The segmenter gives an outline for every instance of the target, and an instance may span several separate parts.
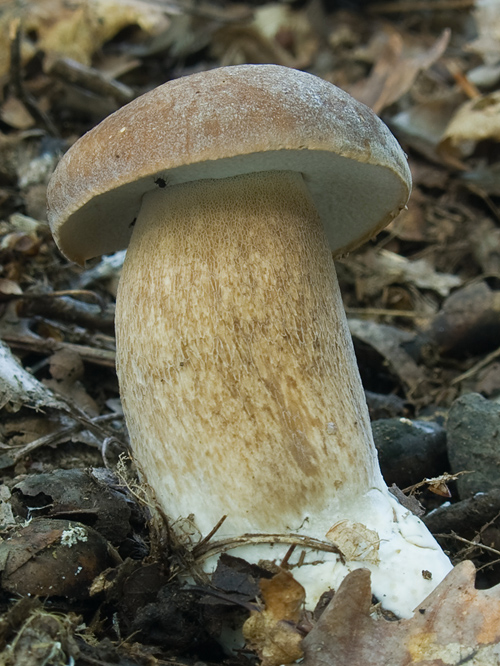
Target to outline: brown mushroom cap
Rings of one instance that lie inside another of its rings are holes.
[[[81,263],[86,259],[126,247],[144,194],[157,187],[210,178],[218,178],[269,170],[290,170],[302,173],[321,216],[333,253],[339,254],[360,245],[396,216],[408,199],[411,179],[405,156],[392,134],[371,110],[328,82],[310,74],[275,65],[242,65],[211,70],[169,82],[136,99],[107,118],[78,141],[63,157],[50,183],[48,191],[49,221],[58,246],[67,257]]]

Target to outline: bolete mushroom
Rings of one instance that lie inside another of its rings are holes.
[[[348,571],[363,566],[371,570],[373,591],[385,607],[405,618],[449,572],[451,564],[421,521],[390,495],[379,470],[365,400],[331,257],[355,248],[391,221],[407,203],[411,180],[405,155],[385,125],[366,107],[327,82],[309,74],[273,65],[245,65],[212,70],[169,82],[126,105],[80,139],[63,157],[48,187],[49,221],[62,253],[78,262],[125,247],[130,242],[119,289],[116,317],[118,377],[135,460],[159,504],[173,521],[189,516],[202,538],[225,516],[215,537],[249,561],[272,560],[279,564],[293,542],[297,545],[288,562],[296,579],[305,586],[308,606],[313,606],[323,591],[337,587]],[[214,556],[204,566],[214,567]]]

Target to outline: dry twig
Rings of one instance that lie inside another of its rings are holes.
[[[476,0],[417,0],[405,2],[406,1],[396,0],[394,2],[378,3],[369,8],[369,13],[380,14],[403,13],[423,11],[440,11],[470,9],[476,5]]]
[[[88,346],[58,341],[52,338],[42,338],[32,335],[18,335],[6,333],[2,333],[2,338],[11,348],[44,354],[48,354],[63,350],[71,351],[79,355],[83,361],[110,368],[115,368],[115,352]]]
[[[17,97],[24,105],[35,121],[39,123],[46,129],[48,133],[55,137],[59,137],[59,133],[56,127],[48,115],[41,110],[35,99],[27,90],[23,82],[21,60],[21,42],[22,32],[21,21],[19,18],[12,21],[10,25],[10,55],[11,59],[10,72],[10,84],[14,93]]]

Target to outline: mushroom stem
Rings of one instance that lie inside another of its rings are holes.
[[[300,172],[264,172],[215,180],[205,180],[158,188],[144,197],[127,255],[119,290],[116,320],[120,388],[135,458],[164,511],[174,520],[191,515],[200,534],[206,536],[223,515],[227,516],[216,538],[252,533],[299,533],[325,541],[328,531],[347,553],[354,532],[355,552],[345,566],[334,553],[314,552],[308,560],[326,560],[328,569],[306,566],[292,573],[305,584],[310,605],[351,568],[367,566],[376,573],[389,557],[389,568],[395,568],[394,551],[399,550],[400,566],[417,578],[417,591],[408,599],[404,589],[394,602],[387,590],[393,570],[374,580],[374,591],[400,614],[409,614],[451,566],[421,522],[406,511],[389,495],[379,470],[366,405],[337,282],[334,265],[321,222]],[[281,558],[289,547],[258,544],[234,551],[252,561]],[[420,544],[402,551],[401,523]],[[427,591],[420,572],[428,568],[436,578]],[[408,549],[418,551],[417,563],[408,564]]]

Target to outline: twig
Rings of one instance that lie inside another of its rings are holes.
[[[20,294],[2,294],[3,300],[22,300],[58,298],[64,296],[85,296],[90,297],[98,303],[102,305],[103,300],[96,292],[84,289],[68,289],[66,290],[62,290],[39,293],[27,292]]]
[[[499,556],[500,556],[500,551],[496,549],[481,543],[477,543],[473,541],[461,537],[454,533],[450,534],[434,534],[435,537],[453,539],[464,543],[472,547],[476,547]]]
[[[455,385],[469,378],[475,374],[480,370],[487,365],[493,360],[500,356],[500,347],[495,350],[489,354],[477,363],[468,370],[457,377],[454,378],[450,383],[451,386]]]
[[[110,368],[115,368],[115,352],[113,351],[95,348],[88,346],[58,341],[52,338],[40,338],[36,336],[26,335],[15,335],[2,332],[2,338],[11,348],[37,352],[35,353],[47,354],[62,350],[66,350],[76,353],[85,361],[97,365]]]
[[[116,466],[109,462],[109,451],[112,444],[117,444],[120,449],[120,453],[115,457],[119,461],[121,456],[124,452],[124,443],[114,435],[105,438],[102,443],[101,452],[102,457],[104,464],[107,469],[113,470]]]
[[[67,437],[79,431],[83,428],[88,427],[89,422],[95,428],[99,423],[104,423],[118,419],[120,415],[114,413],[99,416],[87,421],[87,423],[77,422],[72,425],[62,429],[57,432],[46,435],[30,442],[15,450],[10,447],[7,453],[2,455],[3,461],[2,467],[6,467],[5,460],[5,455],[12,461],[12,465],[14,465],[27,455],[44,446],[52,445],[56,445],[67,439]]]
[[[97,294],[83,290],[79,292],[70,290],[66,292],[54,292],[45,294],[31,294],[9,295],[8,300],[21,300],[23,304],[22,316],[27,317],[36,315],[49,316],[64,321],[78,324],[87,328],[97,329],[109,333],[114,333],[114,321],[115,309],[113,304],[105,305],[102,299]],[[99,305],[87,303],[70,297],[81,294],[92,294]]]
[[[497,514],[480,528],[479,533],[480,536],[484,531],[485,530],[496,522],[500,516],[500,512],[497,512]]]
[[[492,567],[497,564],[500,563],[500,559],[495,559],[497,560],[493,560],[482,565],[483,566],[476,567],[476,573],[485,569],[489,567]]]
[[[328,543],[305,535],[291,534],[245,534],[238,537],[232,537],[208,543],[205,540],[192,549],[192,555],[196,563],[216,554],[225,552],[244,545],[265,543],[270,544],[286,544],[295,545],[313,550],[334,553],[338,555],[342,562],[345,562],[343,554],[339,547],[332,543]]]
[[[481,94],[477,87],[469,80],[456,59],[449,58],[444,60],[444,65],[454,79],[457,84],[469,99],[475,99],[481,96]]]
[[[55,137],[59,137],[59,133],[55,125],[46,113],[41,110],[33,96],[25,88],[22,76],[21,55],[21,41],[22,33],[21,20],[18,17],[11,22],[9,31],[10,43],[10,55],[11,59],[10,70],[10,84],[17,98],[23,103],[34,120],[42,125],[46,129],[48,133]]]
[[[417,318],[430,318],[430,315],[424,315],[415,311],[386,309],[380,308],[364,308],[346,307],[345,310],[347,314],[373,316],[390,316],[394,317]]]
[[[204,547],[213,537],[220,528],[225,521],[228,515],[223,515],[219,520],[206,536],[202,538],[200,542],[197,543],[196,548],[202,551]]]
[[[60,57],[53,60],[47,68],[47,73],[51,74],[64,81],[81,87],[100,96],[113,98],[117,102],[122,105],[131,101],[135,96],[134,91],[127,86],[113,79],[106,78],[102,73],[95,69],[84,65],[69,58]]]
[[[482,199],[490,209],[498,221],[500,221],[500,209],[493,201],[488,191],[485,190],[481,187],[472,182],[468,181],[463,178],[460,178],[460,183],[463,185],[471,192]]]
[[[464,9],[473,8],[476,4],[476,0],[415,0],[412,2],[403,2],[399,0],[392,2],[380,3],[373,5],[368,9],[369,13],[382,14],[410,12],[423,11],[441,11],[455,9]]]

